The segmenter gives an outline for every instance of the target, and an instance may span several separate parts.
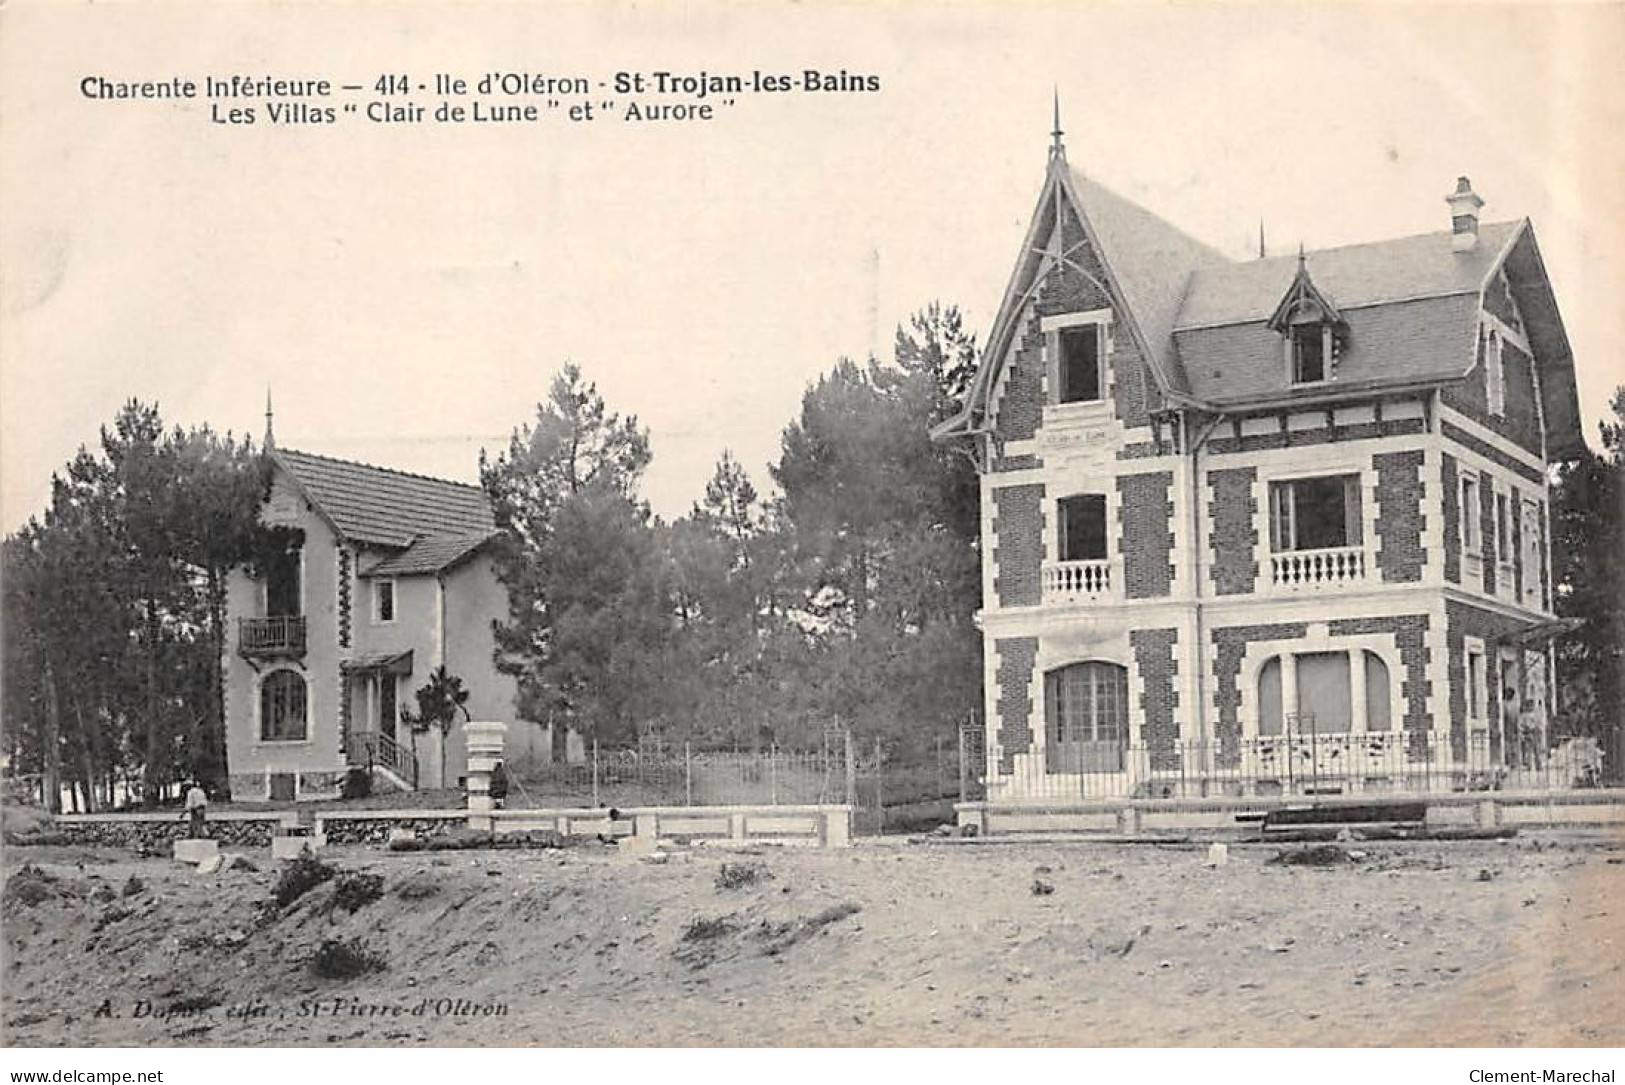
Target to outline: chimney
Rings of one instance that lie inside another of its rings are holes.
[[[1452,250],[1456,252],[1467,252],[1475,248],[1478,238],[1479,210],[1484,204],[1484,200],[1473,191],[1469,179],[1463,175],[1458,179],[1455,191],[1445,199],[1450,208],[1452,228]]]

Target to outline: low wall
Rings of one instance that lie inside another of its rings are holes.
[[[329,844],[385,844],[392,829],[413,829],[421,836],[437,836],[467,827],[470,812],[463,809],[440,809],[436,810],[373,810],[318,814],[315,818],[315,833],[324,834]]]
[[[87,845],[144,848],[155,851],[167,851],[170,842],[190,835],[189,824],[178,811],[169,813],[93,814],[63,814],[54,819],[55,830],[66,835],[71,843]],[[268,847],[281,828],[297,826],[298,816],[293,812],[224,812],[208,814],[204,826],[204,836],[227,846],[244,847]]]
[[[1287,808],[1371,805],[1372,796],[1307,798],[1289,796],[1275,797],[1179,799],[1108,799],[1067,802],[1044,801],[959,803],[955,807],[957,824],[974,827],[979,835],[1038,833],[1153,833],[1246,828],[1236,816]],[[1625,831],[1625,789],[1580,789],[1558,792],[1468,792],[1448,794],[1382,795],[1382,801],[1424,803],[1429,828],[1522,826],[1526,827],[1617,826]]]
[[[802,805],[637,807],[618,811],[620,819],[612,821],[604,809],[543,809],[494,811],[490,815],[495,831],[552,830],[563,834],[635,835],[645,837],[732,843],[771,843],[831,847],[848,846],[852,835],[852,807],[844,804],[806,804]]]

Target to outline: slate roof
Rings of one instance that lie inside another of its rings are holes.
[[[1298,256],[1236,262],[1055,158],[963,410],[932,430],[936,439],[978,431],[989,423],[990,400],[1021,312],[1049,258],[1041,250],[1057,214],[1057,196],[1063,192],[1080,212],[1092,243],[1115,283],[1159,385],[1173,402],[1221,410],[1440,383],[1464,378],[1473,367],[1480,291],[1498,267],[1512,284],[1541,371],[1541,388],[1550,454],[1563,457],[1582,447],[1571,350],[1529,220],[1480,224],[1477,245],[1465,252],[1455,252],[1450,230],[1308,252],[1305,261],[1312,284],[1346,319],[1348,335],[1333,382],[1293,388],[1283,363],[1281,338],[1265,324],[1294,282]]]
[[[1478,315],[1477,292],[1341,310],[1349,329],[1348,343],[1338,358],[1335,380],[1329,384],[1294,388],[1287,381],[1281,336],[1261,320],[1174,332],[1174,340],[1184,364],[1191,394],[1216,406],[1237,406],[1265,399],[1323,397],[1328,391],[1355,392],[1379,386],[1459,378],[1472,363]]]
[[[451,568],[476,552],[494,536],[494,532],[468,532],[425,536],[411,543],[405,550],[386,558],[360,573],[366,577],[378,577],[429,574]]]
[[[1476,293],[1521,224],[1520,222],[1481,224],[1477,246],[1464,253],[1453,252],[1449,230],[1396,239],[1313,251],[1306,254],[1306,265],[1314,285],[1345,313],[1351,308],[1453,294]],[[1174,328],[1181,329],[1267,320],[1291,284],[1298,268],[1296,254],[1198,269],[1191,274]]]
[[[1080,170],[1069,169],[1069,179],[1078,203],[1102,250],[1101,258],[1111,271],[1158,367],[1173,389],[1184,390],[1186,383],[1171,335],[1187,291],[1187,283],[1204,268],[1212,268],[1215,275],[1225,275],[1234,265],[1224,254],[1199,241],[1139,205],[1085,176]],[[1280,296],[1280,290],[1270,304],[1271,310]]]
[[[287,472],[308,498],[346,540],[392,547],[408,547],[423,537],[448,535],[462,537],[493,534],[495,526],[488,500],[480,487],[277,447],[272,453],[273,461]]]

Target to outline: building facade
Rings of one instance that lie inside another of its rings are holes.
[[[309,799],[334,797],[351,767],[368,768],[376,783],[403,789],[456,786],[467,758],[461,721],[444,737],[436,730],[416,734],[401,720],[402,709],[416,708],[415,693],[441,665],[463,682],[472,719],[509,722],[509,759],[548,755],[546,731],[516,718],[516,681],[496,669],[493,622],[507,619],[507,592],[497,579],[488,547],[496,533],[487,499],[480,488],[276,447],[267,428],[269,492],[260,514],[275,543],[253,566],[235,569],[228,584],[228,612],[234,632],[224,659],[228,757],[234,799]]]
[[[1554,692],[1548,468],[1581,447],[1571,353],[1530,222],[1481,223],[1481,201],[1462,178],[1436,233],[1275,258],[1235,262],[1071,168],[1057,134],[1043,188],[965,408],[934,435],[973,446],[981,477],[988,798],[1021,799],[1132,795],[1326,793],[1497,783],[1541,758]]]

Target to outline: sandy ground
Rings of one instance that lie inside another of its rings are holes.
[[[332,906],[333,882],[313,890],[280,913],[255,916],[276,878],[266,855],[251,855],[261,869],[204,876],[171,863],[70,848],[8,848],[6,861],[4,1042],[17,1045],[786,1045],[1625,1045],[1625,841],[1551,834],[1506,842],[1353,844],[1361,858],[1325,868],[1272,865],[1277,846],[1232,846],[1228,865],[1211,870],[1200,848],[1047,843],[870,845],[836,853],[768,848],[746,855],[694,848],[656,866],[598,846],[555,851],[407,854],[341,848],[325,857],[340,867],[383,875],[384,896],[352,913]],[[386,962],[382,971],[350,980],[315,979],[307,962],[328,938],[361,939]],[[752,886],[718,887],[723,862],[758,864],[766,876]],[[24,862],[53,879],[34,904],[12,889]],[[121,896],[133,874],[145,887]]]

